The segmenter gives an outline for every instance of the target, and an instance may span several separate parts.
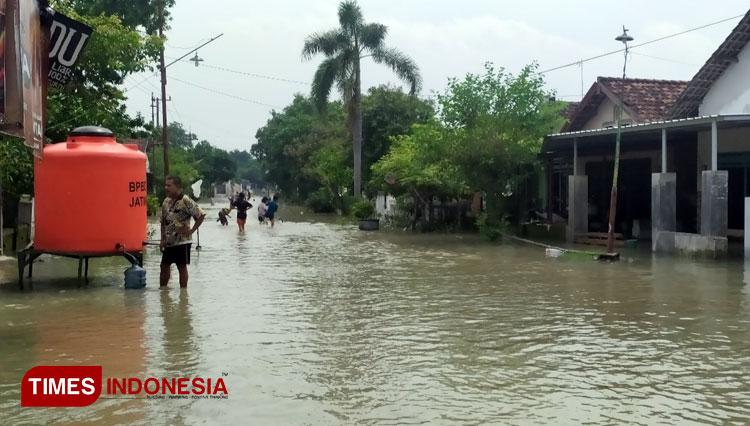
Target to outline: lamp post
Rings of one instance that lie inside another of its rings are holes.
[[[164,47],[162,46],[160,54],[160,64],[159,66],[161,78],[162,106],[162,142],[163,152],[164,174],[165,180],[169,173],[169,149],[167,129],[168,125],[167,114],[167,104],[166,85],[167,83],[166,68],[179,61],[222,36],[222,33],[188,52],[165,66]],[[159,2],[159,36],[163,38],[163,29],[164,25],[163,12],[163,2]],[[203,60],[198,57],[196,52],[195,57],[191,59],[197,67]]]
[[[608,233],[607,246],[607,253],[614,253],[614,236],[616,216],[617,198],[617,188],[619,168],[621,133],[621,121],[622,111],[624,107],[624,101],[621,93],[619,103],[616,108],[616,121],[617,131],[616,136],[615,155],[613,177],[611,192]],[[623,25],[623,33],[614,40],[622,42],[625,46],[624,52],[623,79],[623,84],[626,77],[626,73],[627,59],[629,51],[629,47],[628,43],[635,39],[626,32],[628,31]]]

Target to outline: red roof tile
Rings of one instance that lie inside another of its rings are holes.
[[[621,78],[599,77],[597,81],[618,98],[623,100],[626,108],[628,108],[638,116],[632,118],[636,121],[641,123],[661,120],[665,118],[666,114],[689,84],[687,81],[662,80]]]
[[[625,109],[635,123],[641,123],[661,120],[665,118],[666,114],[690,82],[682,81],[643,79],[599,77],[569,117],[569,123],[561,130],[564,132],[581,130],[597,113],[602,102],[608,98],[615,103],[619,103],[621,98],[625,104]]]
[[[580,103],[581,102],[566,102],[566,105],[564,109],[560,113],[562,117],[568,119],[566,120],[571,120],[573,117]]]

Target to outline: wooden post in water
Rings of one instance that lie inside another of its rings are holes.
[[[618,105],[616,109],[617,118],[616,121],[617,129],[615,151],[615,155],[613,177],[610,203],[609,220],[607,246],[607,253],[614,253],[614,237],[616,216],[617,198],[617,188],[619,169],[620,148],[621,134],[621,126],[620,126],[622,106]]]

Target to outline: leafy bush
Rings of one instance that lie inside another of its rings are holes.
[[[315,213],[334,213],[336,210],[329,190],[325,188],[320,188],[309,196],[305,202],[306,207],[313,211]]]
[[[477,224],[480,234],[490,241],[496,241],[507,231],[509,224],[508,222],[504,220],[490,219],[486,213],[482,213],[477,219]]]
[[[359,200],[352,205],[351,210],[352,214],[358,219],[361,220],[371,218],[375,215],[375,207],[370,201],[366,200]]]
[[[148,196],[147,194],[147,215],[150,216],[158,214],[160,209],[161,205],[157,196],[149,194]]]

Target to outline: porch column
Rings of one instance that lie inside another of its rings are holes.
[[[573,242],[575,238],[576,234],[588,232],[588,176],[584,175],[574,175],[568,177],[569,194],[568,195],[568,223],[566,236],[568,242]]]
[[[547,162],[547,176],[548,180],[547,189],[547,222],[551,225],[553,222],[553,200],[552,196],[553,190],[553,182],[554,162],[552,158],[549,158]]]
[[[705,236],[711,236],[726,237],[728,228],[728,171],[718,171],[718,138],[717,123],[714,119],[711,124],[711,171],[702,171],[701,182],[701,228],[700,233]]]
[[[713,120],[711,130],[711,171],[718,171],[718,159],[717,161],[718,153],[718,137],[717,124],[716,120]]]
[[[667,130],[662,128],[662,146],[661,173],[652,173],[652,180],[651,215],[651,228],[652,251],[656,251],[660,244],[660,239],[666,238],[662,233],[672,232],[676,231],[676,173],[667,173]],[[662,240],[661,245],[665,245]]]
[[[666,129],[662,129],[662,154],[661,169],[661,173],[667,173],[667,131]]]
[[[652,244],[652,250],[656,252],[661,232],[672,232],[676,231],[676,173],[652,173],[652,193],[651,218],[652,228],[651,232]]]
[[[701,214],[701,224],[700,233],[705,236],[709,236],[726,237],[728,228],[728,171],[702,171]]]
[[[573,147],[573,174],[574,176],[578,174],[577,171],[577,162],[578,158],[577,149],[577,138],[575,138],[573,142],[574,142]]]

